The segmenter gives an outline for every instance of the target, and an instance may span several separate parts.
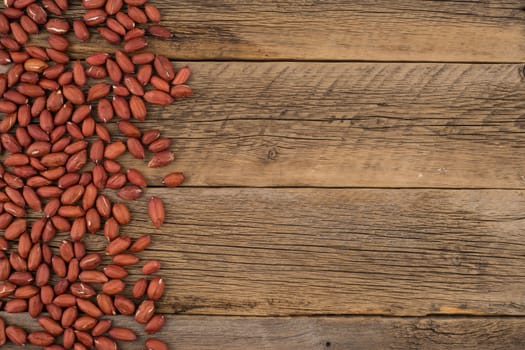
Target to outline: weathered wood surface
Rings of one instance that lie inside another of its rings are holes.
[[[190,83],[195,90],[195,96],[165,108],[152,108],[149,121],[143,123],[142,129],[161,128],[165,134],[173,138],[178,160],[166,169],[147,169],[144,162],[129,158],[125,161],[126,166],[141,168],[148,176],[151,184],[158,184],[163,172],[182,170],[188,175],[187,186],[296,186],[351,187],[525,188],[525,140],[524,135],[525,81],[521,73],[523,65],[339,63],[230,63],[192,62],[193,74]]]
[[[432,314],[525,315],[523,292],[525,286],[523,214],[525,210],[525,192],[504,190],[453,190],[253,189],[178,188],[173,191],[149,189],[145,197],[132,205],[133,221],[120,232],[134,237],[148,233],[154,234],[154,244],[140,257],[160,259],[162,266],[162,275],[166,278],[167,294],[158,309],[170,313],[262,316],[277,315],[373,314],[418,316]],[[149,221],[145,210],[147,198],[156,194],[166,202],[166,222],[161,230],[156,230]],[[89,248],[101,250],[103,238],[92,237]],[[137,268],[128,281],[135,281]]]
[[[458,1],[386,0],[375,1],[363,0],[298,1],[290,0],[280,1],[196,0],[169,1],[153,0],[162,10],[164,24],[174,32],[175,36],[172,40],[155,40],[151,46],[153,50],[164,53],[175,59],[196,60],[239,60],[372,60],[405,61],[519,62],[525,60],[525,45],[523,41],[525,26],[524,3],[519,0]],[[80,57],[89,52],[112,47],[100,44],[97,39],[85,44],[72,45],[73,52]],[[78,17],[80,12],[72,10],[67,15]]]
[[[143,170],[152,186],[158,186],[163,173],[183,170],[189,178],[183,189],[149,189],[145,197],[132,205],[133,223],[121,231],[134,237],[153,232],[155,244],[141,257],[161,259],[168,286],[166,298],[159,304],[159,312],[175,313],[158,337],[172,343],[172,349],[523,349],[525,318],[506,317],[466,318],[432,317],[380,318],[371,315],[412,316],[443,314],[490,315],[525,315],[523,257],[525,253],[523,226],[525,204],[524,133],[524,76],[521,61],[525,61],[525,13],[522,0],[455,1],[337,1],[167,1],[152,0],[161,8],[166,25],[176,34],[172,40],[154,40],[150,48],[175,60],[201,60],[192,63],[195,97],[166,108],[156,108],[142,129],[157,127],[176,140],[173,148],[180,158],[168,169],[152,170],[139,161],[123,157],[123,164]],[[146,215],[146,199],[153,194],[162,197],[169,213],[163,230],[154,230]],[[509,64],[228,62],[204,62],[208,60],[289,60],[513,63]],[[71,46],[75,57],[82,58],[91,52],[110,49],[95,36],[91,42]],[[198,188],[211,186],[254,187],[338,187],[342,189]],[[370,317],[274,317],[270,316],[331,315],[362,314]],[[89,248],[102,249],[102,236],[89,236]],[[30,328],[36,324],[27,317],[8,315]],[[116,324],[140,329],[131,319],[118,318]],[[342,187],[437,188],[432,189],[346,189]],[[495,188],[516,190],[444,190],[439,188]],[[142,349],[142,339],[123,348]],[[44,43],[47,36],[39,34],[32,42]],[[139,268],[134,268],[128,282],[137,278]],[[76,2],[70,15],[79,16]]]
[[[158,338],[171,339],[170,348],[174,350],[214,350],[219,349],[242,350],[317,350],[346,349],[359,350],[380,349],[403,350],[430,349],[440,350],[444,348],[452,350],[522,350],[525,344],[525,318],[392,318],[368,317],[319,317],[273,318],[177,316],[169,316],[166,324],[162,331],[156,334]],[[146,338],[140,326],[129,318],[116,317],[112,318],[114,326],[130,327],[141,336],[136,342],[119,344],[123,350],[143,350],[142,344]],[[0,317],[31,330],[40,330],[36,322],[26,316],[1,313]],[[9,345],[1,348],[10,350],[20,348]],[[38,349],[36,347],[26,346],[28,350]]]

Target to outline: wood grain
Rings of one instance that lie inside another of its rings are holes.
[[[195,90],[195,96],[164,108],[151,108],[149,119],[140,128],[159,128],[168,136],[173,138],[178,160],[166,169],[147,169],[144,162],[128,158],[123,159],[126,166],[139,168],[145,172],[152,185],[159,185],[163,173],[180,170],[188,175],[187,186],[248,186],[397,187],[484,188],[525,188],[524,102],[525,86],[521,65],[341,63],[235,63],[192,62],[193,75],[190,83]]]
[[[163,329],[154,336],[169,342],[171,350],[211,350],[220,349],[243,350],[317,350],[346,349],[359,350],[380,349],[403,350],[429,349],[474,350],[521,350],[525,344],[525,320],[521,318],[405,318],[355,317],[266,318],[190,316],[168,316],[168,320]],[[121,342],[119,348],[123,350],[142,350],[145,337],[142,327],[129,318],[121,317],[112,317],[113,325],[132,328],[141,337],[135,342],[127,343]],[[0,312],[0,316],[10,323],[19,325],[29,330],[40,330],[35,321],[24,315],[12,315]],[[8,345],[1,348],[10,350],[20,348]],[[26,346],[30,350],[38,348]]]
[[[525,192],[518,190],[343,189],[347,187],[416,188],[480,188],[525,189],[523,145],[525,76],[521,64],[222,62],[191,62],[196,97],[166,108],[151,108],[152,116],[141,128],[158,128],[174,139],[178,161],[165,170],[149,170],[144,163],[123,157],[124,166],[140,168],[153,186],[159,186],[161,175],[169,171],[185,171],[189,188],[173,190],[149,189],[146,197],[131,205],[135,220],[122,231],[134,237],[147,233],[155,234],[155,244],[140,257],[161,259],[169,292],[157,307],[160,312],[174,313],[158,337],[172,343],[175,349],[460,349],[523,349],[525,318],[512,317],[299,317],[306,315],[382,315],[395,316],[450,315],[525,315],[523,259],[525,251],[522,228]],[[467,2],[427,0],[375,1],[238,1],[232,0],[163,2],[155,0],[175,37],[171,40],[153,40],[149,48],[177,60],[290,60],[514,63],[525,60],[523,1],[495,0]],[[153,194],[164,199],[169,214],[163,230],[152,229],[145,212],[146,199]],[[95,36],[91,42],[71,45],[73,57],[82,58],[98,50],[114,51]],[[140,335],[140,341],[124,345],[123,349],[140,349],[145,336],[132,319],[117,317],[114,325],[133,327]],[[28,316],[0,314],[10,321],[35,330],[36,323]],[[269,187],[338,187],[342,189],[191,188],[200,186]],[[103,248],[102,236],[89,236],[88,246],[96,250]],[[127,280],[131,283],[140,273],[136,266]],[[79,6],[76,2],[68,16],[79,16]],[[44,43],[47,35],[38,35],[31,42]],[[262,316],[267,317],[233,317],[229,315]]]
[[[180,188],[172,191],[149,189],[146,196],[132,205],[133,221],[120,232],[134,236],[153,233],[154,243],[142,256],[142,262],[152,257],[160,260],[168,291],[158,310],[170,313],[264,316],[275,315],[292,315],[363,314],[415,316],[432,314],[525,315],[523,292],[525,285],[523,215],[525,208],[525,192],[504,190],[404,190],[298,189]],[[166,223],[161,230],[154,229],[145,212],[146,199],[157,194],[166,204]],[[91,237],[89,248],[99,250],[104,247],[102,236]],[[138,266],[129,279],[130,283],[135,280]]]
[[[290,0],[278,1],[198,0],[166,1],[154,0],[162,12],[164,25],[170,28],[176,36],[172,40],[154,40],[150,46],[154,51],[164,53],[175,59],[197,60],[348,60],[502,62],[522,62],[525,58],[525,45],[522,40],[525,27],[524,3],[520,0],[442,1],[402,0],[393,2],[388,0],[371,1],[367,0],[296,1]],[[73,53],[83,58],[89,52],[111,47],[92,40],[85,44],[76,44],[71,47]],[[67,16],[78,17],[81,13],[80,6],[73,4]]]

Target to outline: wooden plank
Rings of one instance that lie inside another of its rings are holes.
[[[241,350],[317,350],[346,349],[359,350],[380,349],[403,350],[427,349],[490,350],[498,349],[521,350],[525,344],[525,320],[521,318],[416,318],[342,317],[277,318],[271,317],[257,318],[239,317],[179,316],[170,316],[163,329],[155,336],[168,342],[173,350],[181,349],[208,350],[222,349]],[[142,350],[145,337],[142,327],[129,318],[112,317],[113,325],[131,328],[141,336],[137,341],[130,343],[119,343],[121,350]],[[7,319],[10,324],[16,324],[30,330],[40,330],[35,321],[24,315],[10,315],[2,313],[0,317]],[[17,348],[9,345],[2,348],[10,350]],[[37,348],[28,346],[30,350]]]
[[[176,36],[171,40],[155,40],[150,47],[175,59],[194,60],[276,60],[353,60],[519,62],[525,60],[525,46],[523,42],[524,21],[523,2],[519,0],[495,0],[464,2],[460,1],[382,0],[371,2],[366,0],[300,1],[287,0],[281,1],[196,0],[168,1],[153,0],[163,13],[163,24],[170,28]],[[76,55],[83,56],[88,52],[110,47],[93,40],[86,44],[77,44],[71,47]],[[72,4],[72,10],[66,15],[78,18],[82,13],[78,5]]]
[[[401,350],[432,349],[470,349],[474,350],[491,349],[523,349],[525,342],[524,332],[525,326],[523,319],[509,318],[472,318],[366,318],[362,317],[348,318],[214,318],[207,317],[197,318],[188,317],[180,318],[176,317],[175,322],[175,343],[183,349],[210,350],[224,348],[235,350],[251,349],[256,350],[316,350],[347,349],[358,350],[381,349]]]
[[[142,129],[159,128],[167,135],[175,139],[174,148],[179,159],[167,169],[147,169],[143,162],[128,158],[124,159],[126,166],[141,168],[147,175],[151,184],[158,184],[162,174],[169,171],[183,170],[188,176],[188,186],[278,186],[373,187],[525,188],[524,98],[525,88],[521,65],[410,64],[358,63],[228,63],[192,62],[193,73],[191,84],[196,92],[195,96],[164,108],[152,108],[149,121],[142,124]]]
[[[525,287],[523,213],[525,209],[525,192],[505,190],[400,190],[298,189],[180,188],[172,191],[149,189],[146,196],[132,205],[133,221],[120,231],[134,237],[147,233],[154,234],[154,244],[142,255],[142,259],[156,258],[161,261],[168,291],[158,309],[162,312],[178,312],[190,314],[243,315],[254,316],[289,315],[365,314],[418,316],[430,314],[525,315],[525,304],[523,291]],[[146,215],[146,199],[157,194],[166,204],[166,223],[161,230],[155,230]],[[103,249],[102,236],[91,236],[90,249]],[[137,266],[129,280],[135,281]]]

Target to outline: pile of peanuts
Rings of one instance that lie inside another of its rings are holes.
[[[156,274],[161,265],[155,259],[142,263],[143,277],[133,282],[132,296],[124,296],[128,267],[141,263],[138,254],[151,244],[151,235],[144,235],[134,239],[120,232],[120,226],[130,223],[131,215],[125,202],[139,199],[147,186],[145,177],[136,169],[124,169],[118,160],[127,150],[133,157],[147,162],[147,167],[160,168],[174,161],[170,138],[162,137],[159,129],[143,131],[137,126],[146,119],[148,104],[167,105],[180,98],[191,96],[193,91],[185,84],[191,74],[188,66],[176,70],[167,57],[144,51],[148,44],[146,34],[166,40],[173,36],[168,29],[158,24],[161,18],[159,9],[145,0],[82,0],[83,17],[72,21],[63,18],[69,7],[68,0],[7,0],[0,14],[0,64],[6,65],[7,73],[0,75],[0,142],[4,154],[0,174],[0,308],[7,313],[28,313],[43,330],[31,332],[0,319],[0,346],[9,341],[18,345],[32,344],[51,350],[70,349],[81,350],[93,348],[100,350],[118,349],[119,342],[135,341],[138,336],[131,329],[113,326],[110,316],[118,314],[132,316],[151,337],[144,342],[147,350],[167,350],[169,345],[153,336],[164,325],[165,317],[155,312],[155,302],[162,297],[165,287],[164,279]],[[69,52],[70,40],[86,41],[91,39],[107,41],[116,47],[115,53],[97,52],[84,59],[72,61]],[[154,226],[159,229],[165,220],[164,205],[158,197],[150,197],[148,204],[148,213]],[[88,252],[83,241],[86,233],[103,235],[108,241],[104,252]],[[163,176],[162,185],[177,188],[184,180],[183,173],[171,173]],[[43,31],[48,33],[48,47],[30,45],[30,36]],[[116,121],[120,136],[113,138],[106,125]],[[54,251],[52,243],[61,232],[69,234]],[[113,190],[122,201],[113,202],[104,191]],[[110,257],[111,263],[103,264],[103,254]]]

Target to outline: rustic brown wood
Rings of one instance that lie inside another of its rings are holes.
[[[522,41],[525,25],[524,3],[520,0],[497,0],[464,2],[434,0],[430,1],[408,0],[394,1],[384,0],[371,2],[366,0],[348,1],[343,0],[329,1],[277,1],[199,0],[167,1],[153,0],[161,8],[164,24],[174,32],[175,36],[172,40],[156,40],[150,47],[157,52],[162,52],[173,58],[189,60],[234,60],[238,59],[259,60],[365,60],[518,62],[525,60],[525,46]],[[93,40],[86,44],[76,44],[72,46],[73,53],[83,57],[88,52],[112,47]],[[80,12],[73,9],[79,8],[78,1],[66,15],[78,17]]]
[[[141,255],[143,262],[150,258],[160,259],[162,266],[162,275],[166,277],[167,294],[159,308],[162,312],[178,312],[190,314],[245,315],[306,315],[347,314],[417,315],[440,314],[507,315],[525,315],[522,293],[525,286],[523,215],[525,208],[525,192],[505,190],[371,190],[333,189],[220,189],[181,188],[173,190],[150,189],[142,199],[132,205],[133,221],[120,232],[136,237],[148,233],[153,234],[154,244]],[[146,202],[152,194],[160,196],[166,205],[166,222],[160,231],[154,228],[146,216]],[[103,247],[103,236],[90,236],[89,248],[100,251]],[[135,281],[138,266],[127,281]]]
[[[387,315],[410,316],[440,314],[495,315],[525,315],[522,293],[525,282],[522,224],[525,192],[492,190],[239,189],[182,188],[177,190],[149,189],[143,199],[131,205],[135,220],[122,232],[135,236],[153,232],[156,243],[141,257],[161,259],[168,286],[167,296],[159,303],[159,312],[187,314],[173,316],[159,336],[181,349],[443,349],[523,349],[524,318],[458,318],[304,317],[285,318],[213,317],[200,315]],[[518,64],[468,64],[191,62],[196,97],[165,108],[156,108],[142,129],[157,127],[174,139],[178,161],[166,169],[148,169],[143,162],[123,157],[124,166],[143,170],[152,186],[159,186],[161,176],[168,171],[184,171],[188,177],[185,186],[490,188],[523,189],[525,185],[523,145],[523,66]],[[155,1],[161,9],[167,26],[176,34],[174,40],[153,40],[150,49],[178,60],[344,60],[465,62],[520,62],[525,59],[523,2],[516,0],[473,2],[415,1],[337,1],[333,2],[291,1],[181,1],[176,3]],[[152,229],[145,212],[146,199],[155,194],[164,199],[169,216],[162,230]],[[71,46],[74,57],[81,58],[94,51],[115,49],[97,40]],[[1,315],[31,328],[37,324],[26,316]],[[89,248],[102,249],[102,236],[89,236]],[[128,318],[117,318],[116,324],[141,329]],[[128,344],[123,349],[142,349],[143,334],[139,342]],[[45,43],[45,34],[34,38],[33,43]],[[79,15],[77,2],[68,16]],[[129,282],[140,275],[133,267]]]
[[[195,90],[195,96],[164,108],[151,108],[150,118],[141,128],[161,128],[166,136],[174,137],[174,147],[179,160],[166,169],[147,169],[144,162],[124,157],[125,166],[141,168],[149,178],[152,185],[159,185],[162,173],[180,170],[188,174],[188,186],[281,186],[372,187],[525,188],[524,113],[525,82],[522,73],[522,65],[412,64],[357,63],[202,63],[192,62],[193,73],[190,84]]]
[[[210,350],[220,349],[243,350],[316,350],[347,349],[358,350],[381,349],[401,350],[416,349],[440,349],[492,350],[496,349],[521,350],[525,343],[525,318],[397,318],[361,317],[320,317],[272,318],[185,316],[170,316],[164,328],[154,336],[169,342],[172,349]],[[115,326],[131,328],[140,336],[138,340],[130,343],[119,342],[121,350],[142,350],[147,335],[143,333],[142,327],[129,318],[119,316],[110,318]],[[1,313],[1,317],[11,324],[16,324],[29,330],[40,330],[35,321],[25,315],[16,315]],[[19,349],[7,344],[3,349]],[[27,345],[28,350],[37,349]]]

